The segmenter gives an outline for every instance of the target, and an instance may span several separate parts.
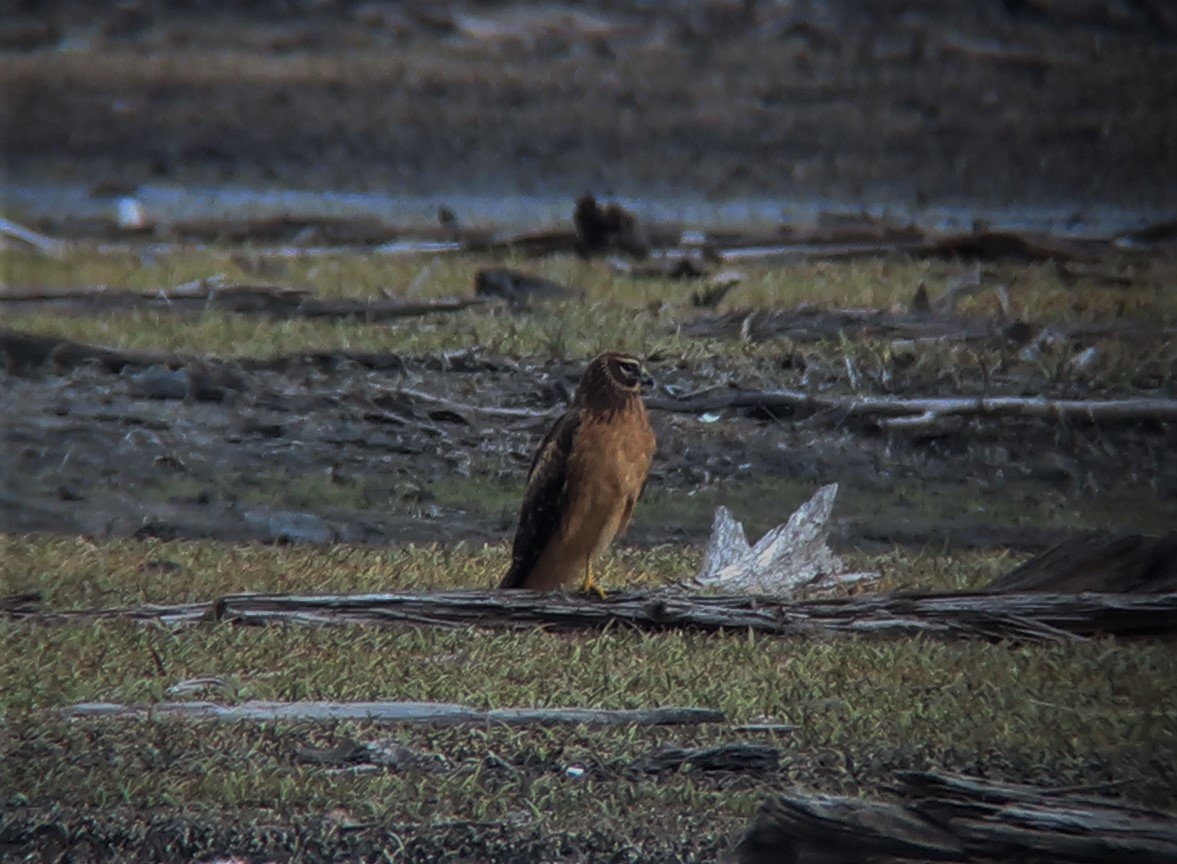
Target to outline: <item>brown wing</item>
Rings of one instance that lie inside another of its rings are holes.
[[[580,424],[580,415],[576,412],[569,412],[561,417],[549,430],[539,445],[533,458],[513,545],[511,565],[499,588],[525,588],[532,569],[549,543],[559,530],[566,503],[566,484],[569,458],[575,433]]]

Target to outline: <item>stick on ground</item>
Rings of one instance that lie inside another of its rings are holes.
[[[543,726],[577,724],[600,726],[641,725],[685,725],[725,722],[725,714],[712,709],[689,707],[623,710],[576,708],[527,709],[519,708],[480,710],[458,704],[422,702],[289,702],[250,701],[231,706],[207,702],[171,702],[146,705],[129,705],[106,703],[79,703],[61,710],[65,716],[77,718],[88,717],[125,719],[168,718],[193,721],[212,720],[232,722],[321,721],[364,721],[387,724]]]

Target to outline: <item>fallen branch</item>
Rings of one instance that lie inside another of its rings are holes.
[[[724,713],[715,710],[691,707],[672,707],[652,709],[617,710],[578,708],[530,709],[522,708],[496,709],[484,711],[453,703],[407,702],[289,702],[249,701],[234,705],[224,705],[208,702],[170,702],[147,705],[129,705],[106,703],[80,703],[61,709],[64,716],[76,718],[155,719],[165,718],[193,721],[253,722],[362,721],[386,724],[544,726],[578,724],[601,726],[641,725],[687,725],[725,722]]]
[[[857,397],[818,396],[801,391],[780,389],[714,392],[686,399],[649,398],[649,408],[682,413],[697,413],[737,409],[778,417],[801,419],[823,415],[833,424],[850,418],[870,420],[883,427],[890,425],[907,426],[937,422],[950,416],[1013,417],[1066,422],[1114,423],[1177,420],[1177,399],[1144,397],[1107,400],[1070,400],[1041,397],[955,397],[933,398]]]
[[[1177,819],[1172,814],[1124,805],[1117,801],[1016,784],[1004,784],[956,775],[903,771],[899,776],[906,805],[857,799],[790,794],[768,800],[735,851],[737,862],[808,860],[806,854],[837,848],[840,862],[863,862],[887,855],[887,860],[912,861],[1035,860],[1065,862],[1095,862],[1108,861],[1159,864],[1177,859]]]
[[[992,322],[986,319],[931,315],[929,311],[894,312],[869,308],[825,309],[802,306],[794,308],[772,309],[738,309],[720,314],[702,315],[684,325],[682,331],[685,335],[704,338],[728,337],[756,341],[772,338],[786,338],[799,342],[810,342],[834,338],[867,336],[881,338],[965,341],[986,340],[1000,335]]]
[[[736,338],[753,342],[773,338],[785,338],[798,342],[848,338],[904,339],[919,343],[983,343],[1004,346],[1028,342],[1037,332],[1049,331],[1058,338],[1085,340],[1100,338],[1140,338],[1167,339],[1177,333],[1177,329],[1142,320],[1039,326],[1020,321],[1003,322],[994,319],[953,314],[949,308],[962,295],[975,289],[963,281],[933,302],[918,290],[909,311],[894,311],[870,308],[823,309],[806,305],[786,308],[743,308],[717,314],[700,315],[682,326],[682,334],[702,338]]]
[[[739,771],[764,772],[776,770],[780,764],[780,749],[769,745],[742,743],[734,743],[698,748],[669,747],[660,749],[635,760],[627,766],[629,770],[639,773],[656,774],[687,768],[698,771]]]
[[[0,217],[0,237],[16,241],[41,253],[52,257],[59,258],[63,256],[67,247],[65,242],[33,230],[5,218]]]
[[[0,306],[22,307],[51,305],[56,313],[73,308],[90,315],[96,310],[159,309],[174,313],[198,314],[210,310],[236,314],[262,315],[278,319],[306,318],[317,319],[361,320],[370,323],[456,311],[487,304],[483,297],[442,298],[437,300],[410,302],[380,298],[354,298],[320,299],[313,297],[309,291],[281,286],[226,284],[214,277],[165,291],[145,292],[115,291],[99,288],[10,290],[0,295]]]
[[[1036,591],[1055,593],[1070,591],[1104,591],[1146,593],[1169,593],[1177,591],[1177,531],[1158,537],[1150,537],[1137,534],[1092,532],[1068,539],[992,581],[985,589],[993,592]]]
[[[275,314],[275,317],[291,317],[346,319],[354,319],[372,323],[409,317],[418,317],[432,314],[454,312],[486,304],[486,299],[479,297],[442,299],[433,301],[409,302],[382,300],[306,300],[287,314]]]
[[[987,230],[955,233],[923,232],[918,230],[850,229],[835,229],[793,233],[777,238],[735,238],[735,243],[719,250],[723,259],[769,261],[863,257],[875,257],[896,252],[919,257],[946,257],[979,260],[1057,261],[1097,261],[1115,252],[1116,248],[1110,239],[1098,238],[1074,239],[1033,232]]]
[[[410,388],[399,388],[393,391],[388,391],[386,395],[392,398],[402,397],[407,398],[423,406],[430,412],[450,412],[457,416],[478,415],[513,420],[531,420],[554,419],[561,409],[541,411],[532,409],[489,406],[458,402]],[[373,399],[378,402],[380,395]]]
[[[277,624],[324,625],[399,625],[501,629],[543,628],[555,631],[599,630],[620,625],[646,630],[752,631],[784,637],[841,636],[972,638],[995,640],[1065,642],[1097,634],[1129,638],[1177,634],[1177,594],[1143,595],[1097,594],[1013,594],[959,593],[857,597],[796,602],[760,596],[692,595],[668,592],[617,593],[604,600],[577,594],[491,590],[455,592],[304,596],[251,594],[229,595],[210,603],[63,611],[29,611],[27,605],[8,611],[6,616],[50,625],[113,618],[181,626],[212,620],[249,625]]]
[[[572,298],[581,294],[568,286],[505,267],[495,267],[481,269],[476,273],[474,287],[475,297],[505,300],[514,310],[528,309],[532,301],[557,300]]]
[[[518,368],[513,362],[484,357],[470,349],[411,356],[389,351],[354,351],[348,350],[304,351],[264,358],[243,357],[224,359],[157,352],[125,350],[0,327],[0,365],[17,374],[33,371],[47,364],[58,371],[91,364],[111,373],[148,367],[165,369],[196,368],[236,370],[283,370],[308,366],[333,367],[343,363],[351,363],[371,369],[404,369],[410,361],[429,371],[455,372],[498,371]],[[474,409],[483,413],[495,413],[512,409]]]
[[[30,371],[46,364],[62,368],[72,368],[87,364],[95,364],[110,372],[117,373],[128,367],[133,368],[169,364],[176,358],[151,352],[127,351],[77,342],[62,338],[22,332],[6,328],[0,328],[0,359],[9,370],[15,373]]]

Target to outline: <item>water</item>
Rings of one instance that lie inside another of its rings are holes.
[[[442,203],[455,212],[463,226],[506,231],[529,230],[568,225],[573,204],[572,196],[535,194],[460,194],[412,195],[231,187],[184,187],[145,184],[130,195],[150,223],[166,225],[185,221],[260,220],[282,217],[300,219],[373,219],[405,230],[438,228],[437,211]],[[960,201],[917,206],[903,201],[765,198],[714,200],[685,194],[666,197],[616,199],[646,222],[675,224],[690,228],[738,230],[774,229],[782,225],[811,226],[826,214],[860,214],[888,224],[945,230],[968,230],[980,222],[995,230],[1040,231],[1063,236],[1111,236],[1146,225],[1177,218],[1177,210],[1111,207],[1085,208],[1065,203],[999,208]],[[116,197],[94,195],[84,185],[18,184],[0,184],[5,216],[48,224],[79,220],[118,223],[120,203],[125,212],[128,203]]]

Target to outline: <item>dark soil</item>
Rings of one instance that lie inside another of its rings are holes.
[[[2,373],[3,447],[9,455],[0,487],[0,530],[309,543],[501,542],[510,536],[531,452],[547,425],[563,410],[580,371],[577,362],[533,367],[512,359],[468,354],[444,356],[354,355],[341,353],[234,362],[195,361],[174,371],[161,364],[113,372],[94,365]],[[823,482],[843,484],[837,545],[875,550],[899,543],[934,546],[1039,548],[1086,526],[1161,531],[1177,506],[1176,432],[1164,423],[1061,427],[1039,421],[975,421],[948,433],[881,433],[868,422],[815,426],[770,418],[755,410],[729,413],[724,423],[702,423],[697,415],[654,411],[660,449],[648,491],[629,535],[630,543],[705,543],[714,505],[727,503],[755,532],[776,525]],[[669,362],[652,365],[661,386],[689,392],[726,378],[724,363],[677,367]],[[501,416],[499,409],[520,410],[521,416]]]
[[[0,112],[7,173],[15,181],[81,182],[104,194],[150,183],[368,190],[392,194],[498,193],[573,196],[587,190],[650,199],[688,195],[711,200],[776,197],[915,206],[922,204],[1073,207],[1078,220],[1104,207],[1172,210],[1177,174],[1177,16],[1164,2],[920,2],[725,3],[653,5],[603,1],[575,11],[500,3],[389,6],[351,2],[222,4],[124,2],[101,9],[68,0],[36,4],[8,1],[0,18],[0,43],[13,59]]]

